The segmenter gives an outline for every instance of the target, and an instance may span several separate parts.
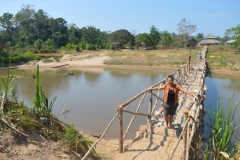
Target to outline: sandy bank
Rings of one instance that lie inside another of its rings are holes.
[[[59,61],[59,62],[55,61],[47,62],[47,63],[42,61],[27,63],[29,64],[20,65],[19,68],[21,69],[36,68],[36,65],[39,65],[40,68],[50,69],[51,68],[57,69],[58,68],[71,68],[75,69],[80,68],[117,68],[136,69],[144,69],[159,70],[162,72],[170,73],[174,71],[178,67],[174,66],[163,66],[165,65],[157,66],[145,66],[125,65],[106,65],[103,61],[111,59],[111,57],[104,54],[101,54],[98,56],[89,57],[89,55],[74,56],[66,54]],[[240,78],[240,70],[237,71],[228,69],[213,69],[212,72],[211,76],[231,78]]]

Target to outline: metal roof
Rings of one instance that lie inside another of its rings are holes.
[[[224,43],[234,43],[236,41],[234,40],[228,40],[228,41]]]
[[[205,39],[216,39],[217,37],[211,34],[208,34],[208,35],[203,38]]]
[[[199,44],[220,44],[223,43],[218,40],[210,39],[209,39],[205,39],[201,41],[200,40]]]

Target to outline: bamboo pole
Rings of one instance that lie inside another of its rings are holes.
[[[185,159],[188,160],[189,158],[189,152],[188,148],[190,148],[190,146],[191,142],[189,138],[190,132],[190,122],[189,120],[186,130],[187,130],[187,134],[186,139],[187,137],[186,144],[186,155]]]
[[[149,114],[140,113],[128,111],[129,110],[122,110],[122,112],[125,112],[136,116],[137,115],[150,117]]]
[[[149,94],[149,107],[148,112],[149,116],[147,122],[148,123],[149,123],[151,119],[152,107],[152,91],[150,91]]]
[[[187,137],[187,130],[186,127],[183,131],[183,160],[186,160],[186,151]],[[184,114],[184,118],[187,123],[190,123],[187,121],[188,117],[187,119],[187,114]]]
[[[200,108],[198,105],[197,110],[197,111],[194,118],[193,123],[192,130],[189,140],[186,150],[187,150],[187,154],[188,153],[190,149],[190,145],[192,141],[194,135],[196,131],[195,127],[196,129],[196,124],[199,113]],[[197,105],[197,101],[196,99],[196,103]],[[188,159],[188,157],[185,158]]]
[[[110,122],[105,130],[101,136],[98,140],[94,142],[94,144],[90,147],[88,151],[81,160],[85,160],[89,154],[90,152],[93,148],[94,146],[95,148],[95,146],[104,136],[110,127],[111,125],[114,121],[118,115],[118,113],[117,113]]]
[[[158,97],[159,96],[153,93],[151,94],[156,97],[156,98],[162,100],[160,101],[164,101],[162,98]]]
[[[2,116],[4,116],[3,109],[5,97],[5,93],[4,91],[2,98],[1,106],[0,111],[1,109]]]
[[[119,119],[119,153],[123,153],[123,115],[122,108],[120,108],[118,109]]]
[[[170,160],[172,160],[174,154],[178,146],[182,136],[183,136],[184,132],[185,129],[187,125],[190,118],[187,118],[187,119],[184,124],[183,129],[178,139],[178,140],[177,144],[173,150],[172,154],[170,158]],[[184,158],[183,160],[185,160]]]
[[[126,106],[138,98],[146,92],[145,90],[139,93],[135,96],[129,100],[124,103],[120,105],[119,104],[119,108],[122,108]]]
[[[158,99],[160,99],[160,97],[158,97],[160,93],[160,91],[158,91],[157,97],[154,105],[152,110],[151,115],[153,115],[153,111],[154,112],[158,102]],[[154,95],[155,97],[157,96],[155,95]],[[161,85],[160,84],[160,86],[161,86]],[[152,92],[152,94],[153,94],[153,93]]]
[[[131,120],[124,134],[123,139],[124,141],[126,136],[127,135],[131,125],[132,125],[133,122],[136,116],[136,115],[135,113]],[[143,101],[145,97],[147,92],[146,91],[142,98],[136,110],[136,113],[139,111],[140,107],[141,106]]]

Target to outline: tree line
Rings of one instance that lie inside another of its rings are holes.
[[[132,33],[125,29],[120,29],[113,32],[109,31],[102,31],[94,26],[90,26],[79,28],[73,23],[69,23],[63,18],[53,18],[41,9],[37,11],[30,5],[23,5],[20,10],[15,15],[10,13],[4,13],[0,18],[0,57],[7,57],[11,54],[17,56],[17,55],[28,51],[32,53],[52,53],[57,51],[58,49],[73,50],[79,51],[89,49],[87,50],[108,49],[120,49],[127,47],[136,49],[140,48],[151,49],[156,49],[160,46],[177,46],[182,47],[188,45],[189,37],[193,37],[198,41],[202,40],[204,36],[203,33],[199,33],[195,36],[191,36],[197,29],[196,25],[190,24],[186,19],[182,19],[177,26],[178,30],[178,34],[166,31],[160,31],[153,25],[149,28],[149,33],[141,33],[136,35],[136,31],[132,31]],[[224,40],[229,39],[226,35]]]

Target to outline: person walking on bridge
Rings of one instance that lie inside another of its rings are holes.
[[[168,82],[169,83],[160,87],[149,88],[145,91],[158,90],[164,90],[164,101],[163,105],[164,111],[164,118],[166,123],[165,126],[167,128],[172,128],[173,117],[175,114],[176,110],[178,106],[178,95],[179,91],[183,92],[192,96],[195,96],[195,94],[184,89],[179,85],[178,84],[174,84],[174,77],[171,75],[169,75],[167,79]]]

